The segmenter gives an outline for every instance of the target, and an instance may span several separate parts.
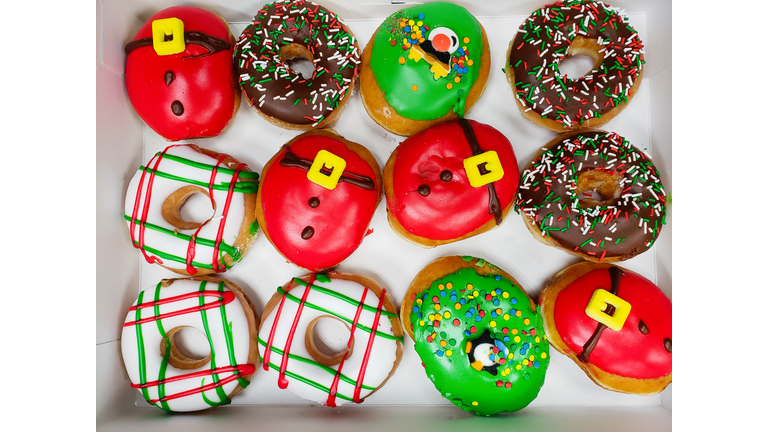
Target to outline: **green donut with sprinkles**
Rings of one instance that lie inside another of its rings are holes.
[[[549,345],[537,307],[520,286],[509,274],[482,259],[471,257],[450,256],[441,258],[429,264],[414,278],[401,305],[401,320],[412,339],[427,374],[443,397],[466,411],[479,416],[488,416],[503,412],[514,412],[527,406],[536,398],[543,384],[549,361]]]
[[[446,2],[433,2],[403,9],[389,16],[377,29],[363,52],[361,72],[361,95],[364,107],[373,120],[385,129],[399,135],[410,136],[438,123],[462,118],[484,91],[490,68],[490,52],[485,30],[476,18],[463,7]]]

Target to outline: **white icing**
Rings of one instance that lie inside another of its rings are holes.
[[[225,206],[228,190],[214,190],[212,196],[216,203],[211,220],[202,227],[197,238],[216,240],[220,224],[225,223],[222,238],[222,244],[219,248],[219,257],[223,254],[222,246],[227,245],[232,246],[239,233],[245,214],[245,194],[237,192],[233,193],[226,220],[222,217]],[[191,236],[195,234],[196,229],[182,230],[175,227],[164,219],[161,212],[162,204],[169,195],[190,183],[154,175],[146,222],[173,231]],[[189,240],[148,228],[144,228],[144,245],[162,252],[186,259]],[[211,170],[198,168],[163,157],[160,161],[157,171],[204,183],[203,189],[207,191],[211,176]],[[130,182],[125,199],[125,214],[129,219],[132,215],[138,192],[140,194],[136,216],[137,220],[141,219],[144,209],[146,195],[149,187],[150,171],[146,171],[140,192],[139,187],[143,170],[139,169]],[[187,145],[168,147],[166,154],[180,157],[213,166],[218,162],[215,158],[196,152]],[[213,263],[214,248],[196,241],[194,261],[210,265]],[[158,256],[164,266],[174,269],[186,270],[186,262],[179,262]],[[214,184],[230,183],[233,176],[218,169]],[[137,221],[133,229],[133,240],[138,243],[141,227]],[[154,168],[156,157],[145,164],[148,169]],[[146,251],[147,256],[156,256],[152,252]],[[129,231],[132,223],[127,220]],[[238,183],[242,182],[242,178],[238,178]],[[221,168],[229,168],[221,164]]]
[[[350,327],[358,308],[358,304],[352,304],[315,289],[311,289],[298,322],[289,353],[312,361],[310,363],[288,358],[286,371],[304,377],[321,385],[326,388],[330,388],[340,365],[330,366],[331,372],[315,363],[305,346],[305,335],[308,324],[314,319],[328,314],[310,307],[309,304],[317,305],[349,320],[345,323]],[[385,381],[393,369],[397,358],[398,341],[378,336],[374,340],[363,379],[363,385],[377,388]],[[354,381],[357,381],[371,333],[359,326],[354,331],[354,346],[351,356],[343,361],[342,373]],[[275,330],[272,347],[284,351],[291,328],[298,311],[299,303],[286,298]],[[332,278],[331,282],[314,282],[313,287],[317,286],[329,289],[349,297],[359,303],[366,288],[356,282]],[[329,397],[327,393],[286,374],[288,382],[287,389],[300,397],[325,405]],[[371,306],[371,310],[362,310],[357,324],[371,328],[373,324],[380,299],[368,288],[363,304]],[[259,351],[262,360],[265,354],[265,347],[272,331],[279,306],[279,301],[268,317],[264,317],[260,333]],[[355,385],[339,379],[337,389],[336,406],[350,402],[338,396],[343,395],[352,399],[355,391]],[[273,349],[268,360],[273,365],[269,372],[278,377],[282,359],[282,355]],[[394,335],[390,318],[382,314],[379,319],[378,332],[389,335]],[[300,285],[290,290],[289,294],[300,300],[307,287]],[[362,388],[360,392],[360,399],[364,398],[373,391]]]
[[[190,370],[182,370],[167,364],[165,379],[201,371],[208,371],[216,367],[231,366],[224,329],[224,324],[231,327],[232,340],[233,344],[232,349],[236,365],[244,365],[248,362],[250,335],[247,318],[237,297],[231,302],[224,306],[227,323],[223,322],[220,308],[216,307],[199,312],[199,296],[158,306],[160,315],[188,308],[194,308],[193,312],[135,325],[123,326],[121,345],[123,358],[129,378],[134,385],[141,383],[139,364],[141,360],[137,330],[137,326],[141,328],[144,354],[146,382],[159,380],[163,361],[161,353],[161,343],[164,338],[158,326],[158,320],[166,333],[175,327],[188,326],[197,329],[208,337],[211,345],[211,361],[199,368]],[[203,395],[216,404],[223,402],[214,389],[166,401],[172,411],[181,412],[202,410],[212,407],[203,399]],[[142,303],[153,302],[159,289],[159,298],[163,299],[193,292],[198,292],[202,282],[190,279],[181,279],[166,287],[157,286],[144,291]],[[164,384],[164,393],[168,396],[192,389],[199,389],[202,385],[212,383],[214,379],[209,375]],[[145,318],[155,316],[155,308],[151,306],[140,309],[140,317]],[[238,386],[238,381],[234,380],[220,387],[228,395]],[[158,386],[147,387],[150,400],[158,399],[160,390]],[[136,311],[132,310],[127,315],[124,323],[132,323],[136,321]],[[205,291],[216,291],[219,284],[212,282],[206,282]],[[233,372],[222,372],[217,375],[220,381],[232,376]],[[219,298],[205,296],[204,300],[205,304],[216,302]],[[207,319],[209,333],[206,332],[203,322],[203,313]],[[223,291],[229,291],[225,286]]]

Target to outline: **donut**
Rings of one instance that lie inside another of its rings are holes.
[[[337,14],[313,2],[298,0],[294,1],[277,1],[264,5],[243,32],[236,45],[234,60],[238,81],[247,101],[260,115],[271,123],[286,129],[307,130],[329,126],[335,122],[354,91],[359,72],[360,56],[356,38]],[[292,61],[303,60],[314,67],[311,77],[307,77],[292,68]]]
[[[612,391],[644,395],[652,395],[661,392],[672,380],[672,303],[657,286],[645,278],[628,270],[610,264],[581,262],[558,273],[542,291],[539,302],[546,333],[553,347],[576,363],[597,385]]]
[[[122,328],[121,347],[123,360],[131,383],[148,403],[166,411],[180,412],[197,411],[231,403],[232,398],[248,385],[259,364],[258,350],[256,341],[259,319],[252,304],[240,287],[225,279],[204,276],[190,278],[164,279],[153,288],[142,290],[128,312]],[[210,352],[203,360],[190,357],[180,350],[175,337],[184,328],[196,329],[208,340]]]
[[[130,183],[126,193],[124,218],[127,223],[132,244],[140,250],[148,263],[156,263],[176,273],[184,275],[201,275],[224,272],[242,258],[254,240],[259,228],[255,215],[255,206],[259,175],[231,156],[207,150],[193,144],[176,144],[167,147],[153,156],[146,165],[140,166]],[[187,221],[181,213],[181,208],[194,193],[200,193],[210,200],[212,215],[206,221]]]
[[[600,127],[610,121],[623,110],[638,91],[642,78],[644,61],[644,45],[622,12],[599,1],[581,0],[567,0],[545,6],[537,10],[523,22],[508,48],[506,74],[514,93],[517,106],[524,117],[542,127],[559,133],[579,129]],[[594,63],[593,70],[582,77],[570,78],[559,70],[562,59],[578,55],[589,56]]]
[[[534,400],[542,387],[549,362],[548,342],[535,304],[511,275],[482,259],[468,256],[450,256],[437,259],[419,272],[410,285],[401,304],[401,319],[404,327],[414,341],[414,345],[429,378],[443,397],[464,410],[479,416],[487,416],[503,412],[512,412],[524,408]]]
[[[501,224],[513,205],[519,179],[518,165],[512,146],[507,138],[491,126],[463,118],[458,120],[439,124],[406,139],[392,153],[384,169],[384,176],[389,224],[396,233],[405,239],[423,247],[432,247],[468,238],[490,230]]]
[[[360,403],[384,385],[399,365],[402,353],[403,332],[397,314],[386,290],[375,281],[364,276],[335,272],[307,274],[293,279],[277,290],[265,307],[258,342],[262,367],[277,376],[278,388],[289,390],[299,397],[330,407],[335,407],[349,402]],[[315,324],[321,319],[336,320],[344,324],[349,332],[347,347],[333,354],[320,349],[315,341],[317,333]]]
[[[490,53],[486,32],[477,19],[461,6],[443,2],[433,2],[403,9],[389,16],[378,28],[365,48],[361,73],[361,95],[364,107],[374,121],[389,132],[404,136],[410,136],[435,124],[464,117],[484,91],[490,71]]]
[[[239,106],[241,96],[236,87],[232,67],[232,58],[234,39],[226,22],[218,15],[196,7],[178,6],[165,9],[155,14],[143,25],[134,38],[125,48],[126,57],[125,76],[127,94],[132,105],[142,120],[153,130],[165,139],[171,141],[217,136],[228,126]]]
[[[281,255],[296,266],[315,272],[334,267],[355,251],[369,232],[368,228],[382,195],[382,180],[381,169],[372,154],[363,146],[346,140],[332,130],[322,129],[305,132],[285,144],[263,169],[260,189],[257,195],[256,216],[265,235]]]
[[[515,210],[522,215],[528,229],[539,241],[590,261],[603,262],[614,262],[626,260],[648,250],[657,240],[666,216],[666,195],[659,173],[648,155],[633,146],[619,134],[596,130],[567,132],[550,141],[522,172]]]

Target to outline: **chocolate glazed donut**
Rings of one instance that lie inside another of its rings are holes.
[[[358,75],[359,51],[356,38],[336,14],[312,2],[298,1],[278,1],[264,6],[245,29],[236,45],[234,60],[241,87],[251,106],[274,123],[284,128],[305,130],[330,125],[351,95]],[[291,69],[290,61],[303,59],[313,65],[313,74],[309,77],[304,76]]]
[[[533,159],[522,173],[515,210],[522,215],[529,230],[539,241],[566,251],[590,261],[611,262],[626,260],[649,249],[657,239],[666,216],[666,194],[659,174],[649,157],[616,133],[592,130],[562,134],[546,145],[540,155]]]

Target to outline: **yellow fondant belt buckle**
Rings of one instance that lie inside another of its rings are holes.
[[[184,25],[182,20],[174,17],[170,18],[154,20],[152,23],[153,47],[156,53],[161,56],[182,53],[185,49]],[[171,40],[166,40],[166,35],[171,36]]]
[[[320,150],[317,154],[307,174],[307,178],[312,182],[332,191],[337,185],[341,177],[346,166],[346,161],[340,157],[325,150]],[[324,167],[331,169],[331,173],[327,175],[320,171]]]
[[[463,160],[465,170],[469,181],[472,187],[480,187],[492,182],[503,179],[504,172],[497,153],[494,151],[488,151]],[[480,172],[479,166],[485,162],[485,168],[488,172],[484,174]]]
[[[607,291],[602,289],[597,289],[594,292],[585,311],[588,316],[594,320],[605,325],[612,330],[617,331],[621,330],[630,312],[631,308],[630,303]],[[612,316],[604,312],[609,304],[616,308]]]

